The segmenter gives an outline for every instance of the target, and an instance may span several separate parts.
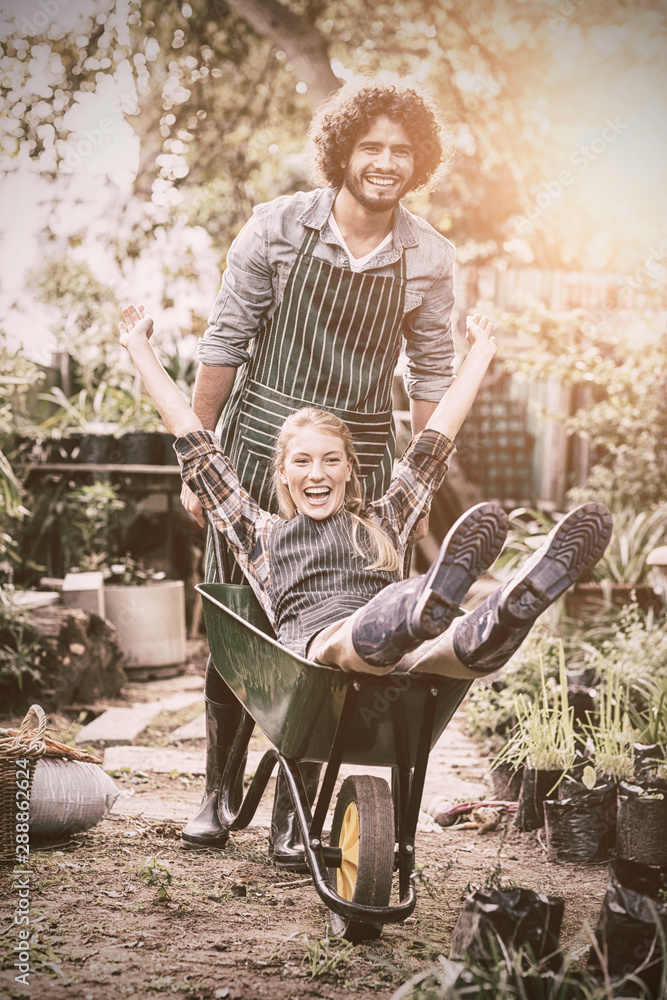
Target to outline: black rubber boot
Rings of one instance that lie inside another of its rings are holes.
[[[480,503],[463,514],[450,530],[427,574],[390,585],[373,598],[355,618],[352,630],[352,641],[356,652],[368,665],[389,666],[398,662],[404,654],[418,647],[422,642],[443,633],[459,613],[459,605],[474,582],[495,560],[500,552],[507,533],[508,521],[506,514],[497,503]]]
[[[302,841],[291,797],[281,772],[279,772],[276,785],[269,841],[269,854],[273,856],[277,866],[294,872],[309,871],[305,861]],[[302,760],[299,765],[305,787],[309,806],[313,805],[316,797],[322,764]]]
[[[243,708],[239,702],[219,704],[206,699],[206,722],[207,736],[205,792],[200,809],[196,815],[188,821],[181,834],[181,847],[186,849],[201,848],[223,848],[228,841],[229,831],[220,824],[217,813],[219,788],[230,748],[237,729],[243,717]],[[243,793],[243,772],[245,767],[240,770],[232,798],[232,807],[237,809],[241,802]]]
[[[502,667],[519,647],[538,617],[561,595],[601,558],[610,540],[613,524],[611,513],[600,503],[588,503],[574,509],[558,522],[543,544],[509,582],[456,624],[453,640],[454,653],[461,663],[483,674],[490,673]]]

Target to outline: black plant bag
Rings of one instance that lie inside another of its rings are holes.
[[[501,942],[505,949],[528,949],[533,957],[550,968],[558,968],[562,961],[559,948],[559,938],[564,908],[563,899],[523,888],[495,890],[486,893],[479,891],[469,895],[452,934],[451,945],[453,958],[467,957],[483,965],[495,962],[504,950],[497,942]]]
[[[607,965],[609,977],[612,983],[618,983],[628,977],[635,977],[644,984],[653,1000],[664,1000],[663,988],[667,983],[667,971],[662,951],[661,932],[664,940],[667,935],[667,903],[658,897],[667,891],[667,867],[662,869],[623,859],[617,858],[610,863],[608,884],[595,933],[597,947],[590,950],[587,967],[595,973],[601,973],[600,952]],[[622,988],[622,995],[627,997],[644,995],[639,984],[630,980]]]

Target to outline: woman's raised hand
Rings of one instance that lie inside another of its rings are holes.
[[[128,348],[130,339],[143,336],[149,341],[153,331],[153,319],[142,304],[138,307],[131,305],[126,307],[122,310],[124,322],[119,322],[120,342],[123,347]]]
[[[467,317],[466,324],[466,338],[471,347],[479,342],[491,344],[497,350],[496,339],[492,336],[493,330],[493,323],[487,317],[478,313]]]

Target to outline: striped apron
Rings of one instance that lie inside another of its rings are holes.
[[[264,509],[274,510],[272,457],[276,436],[286,417],[303,406],[314,406],[337,414],[350,428],[359,459],[362,488],[368,501],[382,496],[390,484],[395,448],[395,434],[392,415],[392,380],[400,352],[406,281],[404,255],[400,257],[398,277],[382,276],[336,267],[311,255],[320,233],[311,229],[306,235],[289,276],[282,301],[270,321],[252,341],[250,360],[237,380],[224,412],[221,445],[234,466],[242,484]],[[206,580],[215,580],[215,566],[207,546]]]

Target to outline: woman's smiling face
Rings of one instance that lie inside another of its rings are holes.
[[[316,520],[323,520],[340,510],[344,503],[346,485],[352,476],[352,466],[346,455],[344,442],[336,435],[322,432],[311,426],[305,426],[297,431],[287,446],[284,463],[278,470],[281,481],[287,486],[296,507],[300,512]]]

